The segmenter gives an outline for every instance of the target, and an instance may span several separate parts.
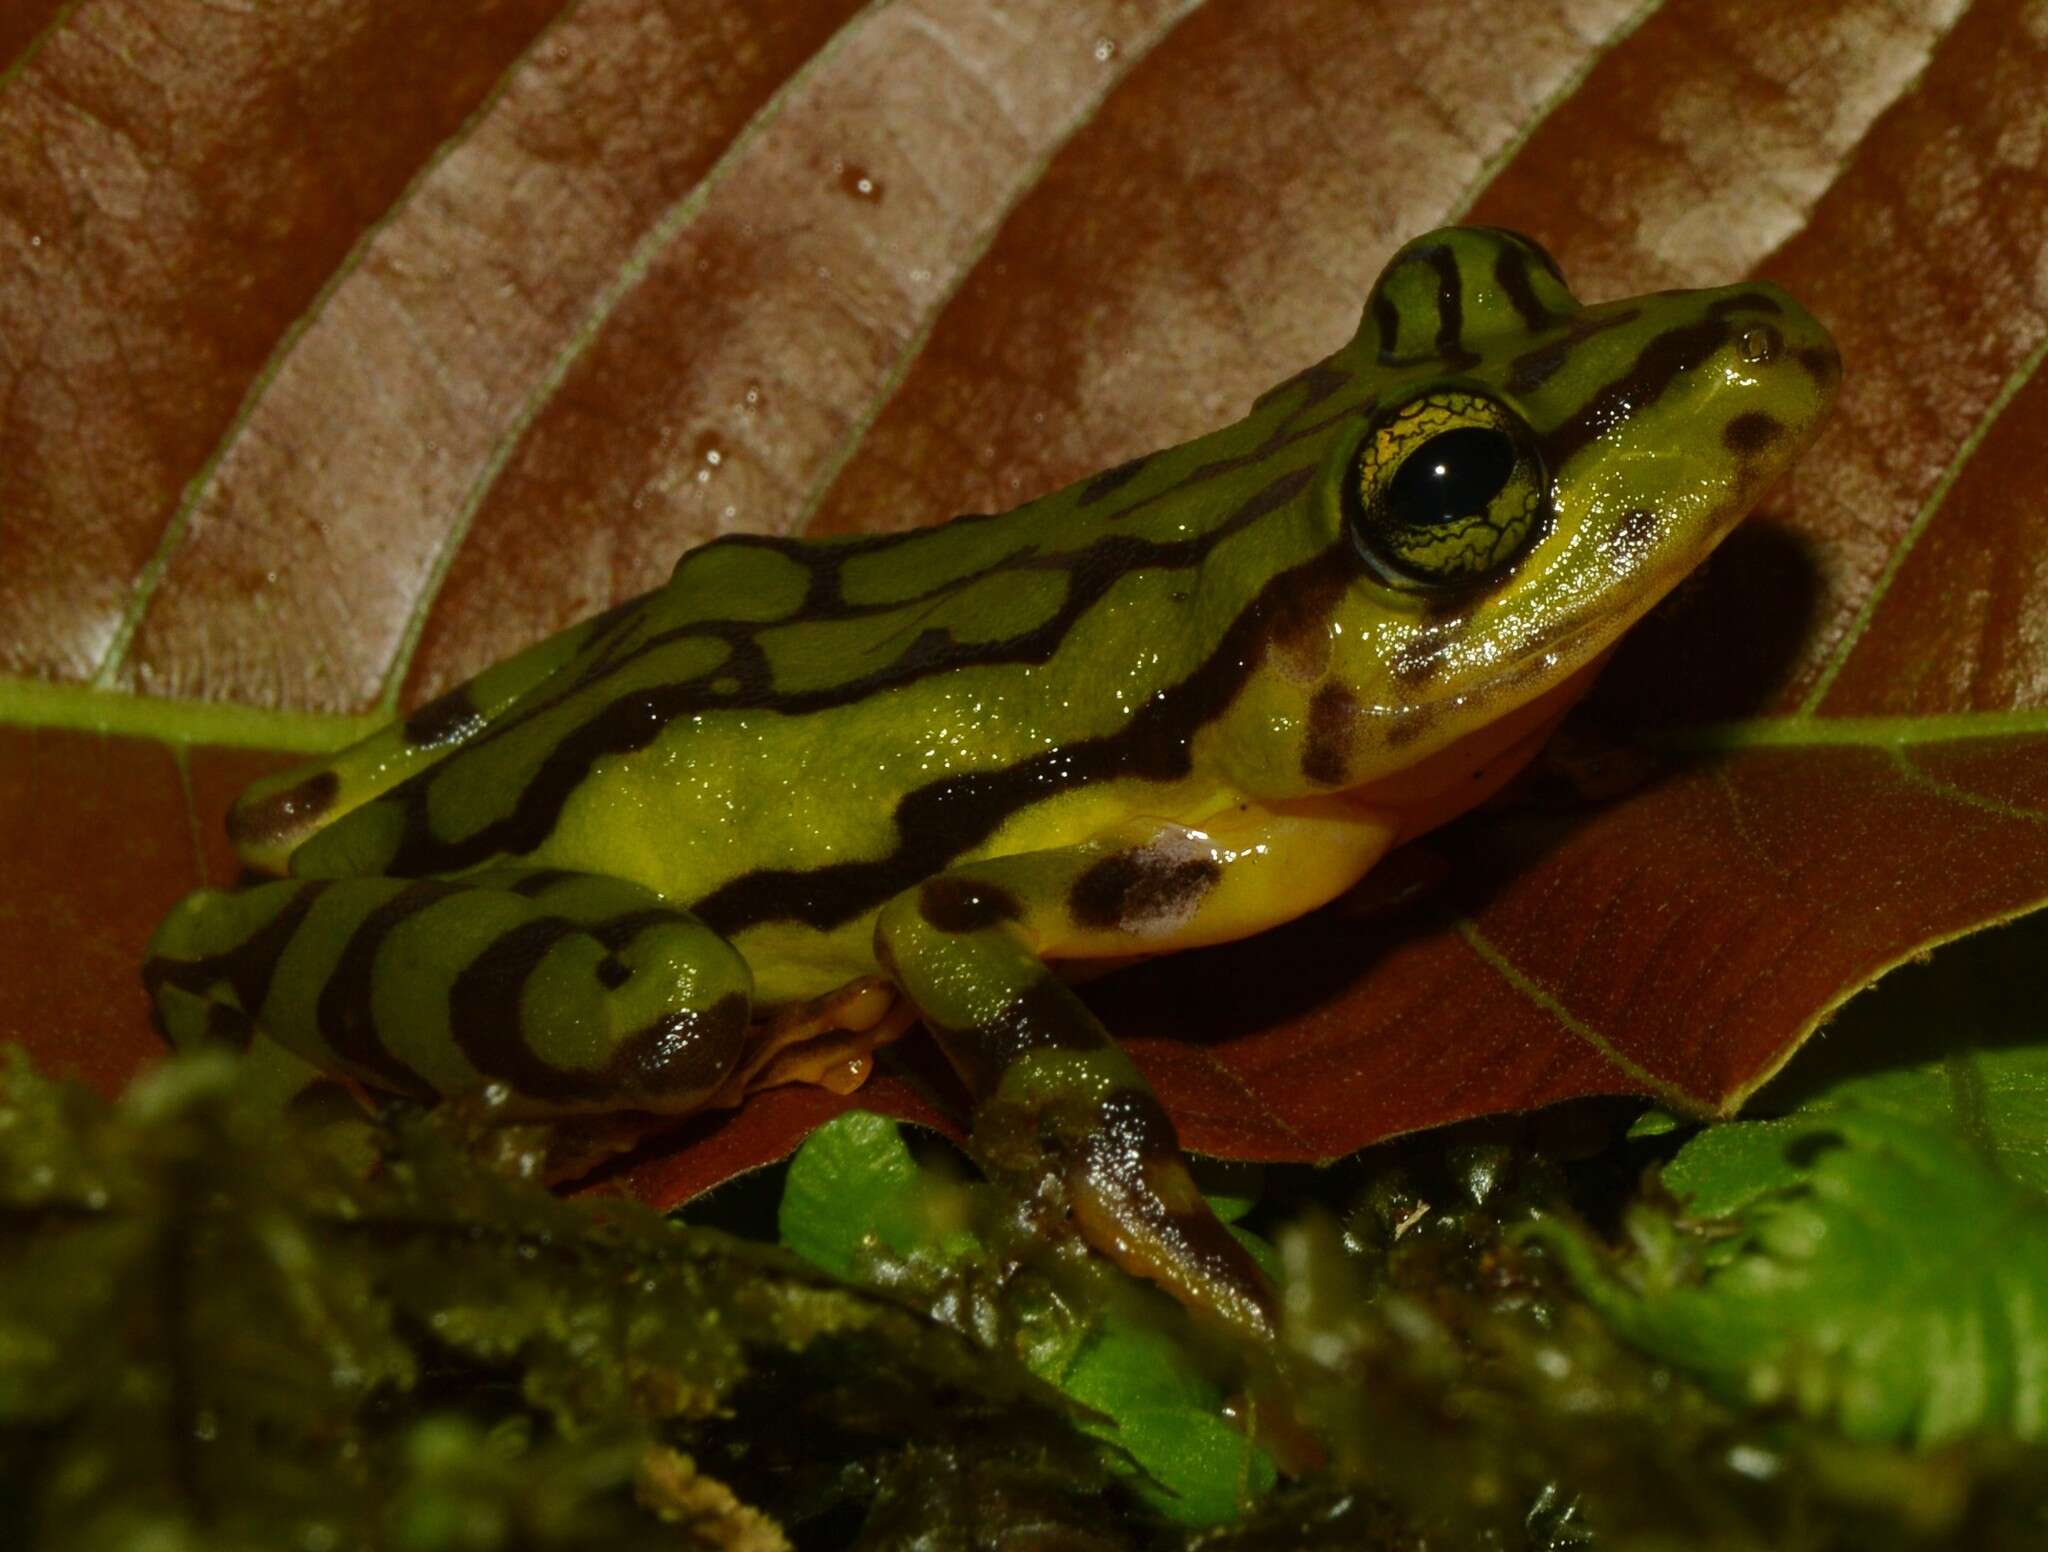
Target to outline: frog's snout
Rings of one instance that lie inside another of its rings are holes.
[[[1830,404],[1843,372],[1839,349],[1827,329],[1791,295],[1773,283],[1759,281],[1737,288],[1729,302],[1734,354],[1741,365],[1752,370],[1769,397],[1781,399],[1793,423],[1817,423]]]

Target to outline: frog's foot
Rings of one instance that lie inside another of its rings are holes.
[[[1062,1044],[1049,1062],[1022,1055],[999,1090],[977,1107],[972,1131],[976,1154],[993,1177],[1023,1198],[1041,1194],[1047,1174],[1082,1238],[1129,1274],[1154,1282],[1191,1309],[1218,1317],[1239,1330],[1264,1339],[1274,1331],[1276,1295],[1269,1280],[1199,1194],[1167,1115],[1132,1063],[1104,1034],[1097,1048]],[[944,1031],[938,1037],[949,1052],[973,1031]],[[1073,1012],[1093,1024],[1092,1016],[1075,998]]]
[[[753,1091],[789,1084],[810,1083],[843,1095],[857,1091],[872,1070],[872,1051],[898,1037],[917,1020],[917,1012],[886,979],[862,977],[817,999],[777,1008],[751,1026],[746,1050],[719,1088],[703,1102],[702,1109],[738,1107]],[[549,1129],[541,1178],[551,1186],[575,1181],[621,1153],[630,1152],[677,1128],[677,1115],[632,1111],[564,1118]]]
[[[708,1104],[734,1107],[753,1091],[796,1083],[814,1084],[843,1095],[857,1091],[871,1071],[873,1051],[897,1038],[917,1021],[917,1010],[889,981],[875,975],[856,979],[822,997],[776,1009],[749,1031],[747,1052]]]
[[[173,1043],[183,1046],[254,1028],[325,1072],[421,1099],[480,1094],[505,1122],[619,1110],[694,1111],[717,1091],[745,1049],[752,980],[741,956],[705,925],[642,887],[604,876],[531,868],[501,868],[446,881],[372,877],[286,880],[233,894],[201,890],[172,911],[151,944],[144,974]]]

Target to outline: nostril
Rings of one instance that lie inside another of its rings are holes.
[[[1757,323],[1745,329],[1738,340],[1738,351],[1745,362],[1756,365],[1767,364],[1783,352],[1783,339],[1778,330],[1768,323]]]

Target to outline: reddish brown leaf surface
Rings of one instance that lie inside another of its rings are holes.
[[[238,10],[182,0],[33,1],[0,19],[0,832],[9,860],[0,1034],[112,1088],[154,1050],[132,973],[152,922],[182,888],[233,872],[217,829],[226,797],[269,758],[196,746],[322,747],[537,635],[663,578],[680,548],[721,531],[887,528],[1003,505],[1234,417],[1257,391],[1341,342],[1380,263],[1404,236],[1452,218],[1516,225],[1546,242],[1587,299],[1763,273],[1788,285],[1836,330],[1848,367],[1836,423],[1711,567],[1634,635],[1548,765],[1517,799],[1443,833],[1444,880],[1401,916],[1346,903],[1263,939],[1126,972],[1090,993],[1154,1077],[1192,1145],[1218,1153],[1310,1160],[1449,1118],[1624,1091],[1707,1112],[1738,1104],[1844,996],[1923,947],[2048,901],[2048,373],[2048,36],[2026,2],[1560,0],[1547,4],[1214,0],[848,1],[470,0]],[[627,1178],[667,1200],[780,1154],[840,1100],[791,1091],[692,1125]],[[928,1117],[944,1085],[884,1073],[863,1097]]]

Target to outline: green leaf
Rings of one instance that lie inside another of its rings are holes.
[[[1080,1325],[1061,1309],[1018,1306],[1008,1323],[1010,1345],[1033,1371],[1107,1420],[1082,1425],[1125,1451],[1146,1475],[1134,1488],[1156,1511],[1184,1525],[1224,1524],[1275,1484],[1273,1461],[1225,1417],[1226,1391],[1174,1337],[1128,1303],[1112,1303]],[[781,1241],[815,1264],[834,1272],[900,1287],[935,1278],[946,1286],[934,1300],[959,1309],[974,1302],[955,1290],[997,1283],[999,1258],[968,1225],[973,1213],[963,1187],[915,1161],[895,1122],[862,1111],[839,1117],[812,1134],[790,1164],[780,1215]],[[1218,1209],[1236,1219],[1256,1201],[1256,1177],[1238,1169],[1221,1175],[1234,1188]],[[1273,1248],[1261,1239],[1233,1227],[1240,1240],[1273,1269]],[[993,1336],[1005,1323],[985,1318],[971,1323]]]
[[[854,1277],[861,1253],[881,1247],[905,1257],[940,1236],[932,1216],[933,1197],[895,1122],[869,1112],[853,1110],[815,1131],[794,1157],[787,1172],[778,1217],[780,1242],[809,1261],[842,1277]]]
[[[1109,1424],[1083,1424],[1126,1450],[1171,1497],[1139,1488],[1162,1513],[1185,1525],[1227,1524],[1275,1485],[1273,1461],[1222,1415],[1223,1394],[1214,1381],[1192,1370],[1186,1353],[1165,1332],[1126,1320],[1104,1319],[1066,1369],[1045,1375],[1070,1397],[1105,1415]]]
[[[1662,1176],[1681,1208],[1640,1204],[1629,1220],[1636,1253],[1619,1264],[1555,1220],[1533,1231],[1560,1253],[1588,1296],[1626,1337],[1747,1404],[1789,1407],[1860,1440],[1936,1444],[1983,1431],[2048,1441],[2048,1027],[2027,987],[2048,941],[2048,920],[2033,920],[1945,949],[1931,964],[1909,967],[1843,1012],[1814,1063],[1785,1085],[1783,1117],[1714,1127],[1687,1143]]]

